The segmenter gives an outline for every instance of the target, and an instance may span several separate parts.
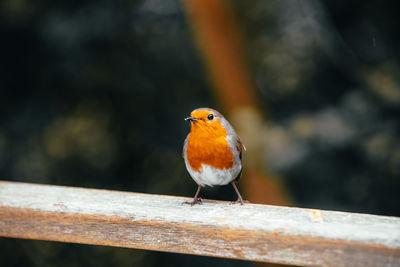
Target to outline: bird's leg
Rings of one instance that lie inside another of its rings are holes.
[[[202,199],[198,197],[199,193],[201,189],[201,186],[199,185],[195,195],[193,199],[194,200],[190,202],[188,201],[183,202],[183,204],[188,204],[192,206],[197,204],[202,205]]]
[[[240,203],[240,205],[243,205],[243,203],[247,203],[250,201],[244,200],[243,199],[235,183],[235,181],[232,181],[231,183],[233,186],[235,190],[238,197],[239,198],[235,201],[231,203],[234,204]]]

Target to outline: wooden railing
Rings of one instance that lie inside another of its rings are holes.
[[[352,213],[253,204],[233,205],[228,202],[205,200],[203,205],[192,206],[181,204],[189,198],[68,187],[9,182],[3,181],[0,185],[0,236],[7,237],[46,240],[134,248],[247,260],[302,265],[359,266],[400,266],[400,218]]]

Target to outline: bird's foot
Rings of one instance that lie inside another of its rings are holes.
[[[202,202],[202,198],[198,197],[199,198],[194,198],[193,201],[186,201],[181,204],[188,204],[192,206],[196,205],[196,204],[200,205],[204,204]]]
[[[239,197],[236,201],[232,201],[231,204],[238,204],[243,205],[245,203],[251,203],[247,200],[244,200],[240,198]]]

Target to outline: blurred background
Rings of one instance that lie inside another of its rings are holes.
[[[248,149],[245,155],[245,169],[239,187],[250,202],[400,216],[400,70],[399,51],[400,43],[398,6],[396,1],[321,1],[261,0],[245,1],[181,0],[51,1],[1,0],[0,5],[0,90],[0,179],[14,181],[174,195],[192,197],[197,187],[186,171],[181,155],[182,144],[190,128],[183,119],[195,108],[206,106],[219,110],[232,122]],[[255,266],[249,262],[129,249],[0,238],[0,261],[2,266],[205,266]],[[203,189],[202,196],[211,199],[234,200],[236,195],[230,186]]]

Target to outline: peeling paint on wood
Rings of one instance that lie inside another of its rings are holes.
[[[58,241],[135,248],[257,261],[302,265],[347,266],[400,266],[400,218],[352,213],[294,208],[253,204],[232,205],[228,202],[205,200],[203,205],[190,206],[181,204],[189,198],[68,187],[7,182],[0,182],[0,236],[7,237]]]

